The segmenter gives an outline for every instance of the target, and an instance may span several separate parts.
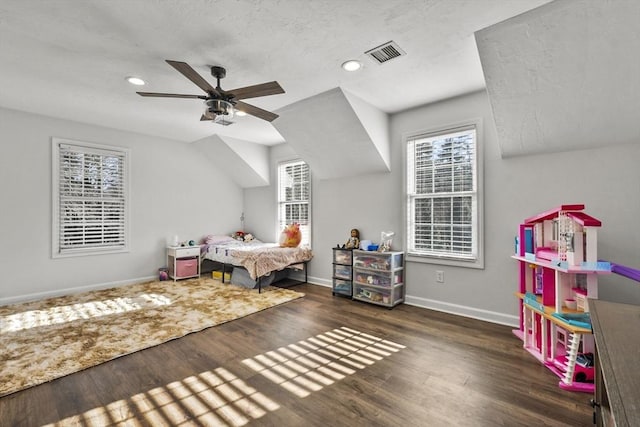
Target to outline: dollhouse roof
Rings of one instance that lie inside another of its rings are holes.
[[[555,218],[558,216],[560,211],[579,211],[583,210],[585,206],[582,204],[573,204],[569,205],[560,205],[560,206],[544,212],[524,220],[524,224],[532,224]]]
[[[578,223],[583,226],[595,226],[599,227],[602,225],[601,221],[582,212],[570,212],[566,215]]]
[[[582,212],[585,206],[582,204],[571,204],[569,205],[562,205],[529,218],[525,219],[523,223],[530,225],[552,219],[557,217],[561,211],[565,211],[570,218],[582,226],[594,226],[599,227],[602,225],[601,221]]]

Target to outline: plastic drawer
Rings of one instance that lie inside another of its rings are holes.
[[[334,278],[333,281],[333,292],[345,295],[351,296],[352,294],[352,283],[351,281]]]
[[[402,270],[386,273],[382,272],[366,271],[355,269],[353,281],[365,285],[367,284],[382,287],[390,287],[399,284],[403,282],[403,277]]]
[[[398,286],[393,288],[385,289],[377,287],[370,287],[357,284],[354,283],[353,288],[353,298],[359,300],[391,307],[399,303],[404,301],[404,285]]]
[[[191,259],[180,259],[176,260],[176,277],[186,277],[193,276],[197,275],[198,265],[198,258],[193,258]]]
[[[334,258],[333,261],[335,264],[352,265],[352,254],[354,252],[350,249],[340,249],[334,248],[333,253]]]
[[[352,276],[352,267],[350,266],[346,266],[335,264],[334,265],[334,277],[338,278],[351,280]]]
[[[356,250],[353,255],[353,266],[357,268],[364,268],[372,270],[386,271],[390,271],[404,267],[403,266],[404,256],[404,252],[373,252]]]

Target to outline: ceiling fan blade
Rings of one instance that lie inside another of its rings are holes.
[[[235,103],[235,108],[238,110],[243,111],[246,113],[262,119],[270,122],[274,120],[280,116],[274,113],[246,103],[240,101]]]
[[[270,95],[285,93],[283,89],[276,80],[271,82],[266,83],[240,88],[236,89],[227,91],[226,92],[234,95],[235,99],[239,100]]]
[[[157,97],[178,98],[201,99],[206,99],[206,96],[200,95],[173,94],[167,93],[161,93],[141,92],[135,92],[141,96],[148,97]]]
[[[217,90],[212,86],[191,67],[187,63],[183,62],[170,60],[165,61],[190,80],[204,91],[210,93],[218,94]]]

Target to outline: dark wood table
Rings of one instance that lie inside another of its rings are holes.
[[[595,390],[594,398],[596,420],[597,426],[640,426],[640,306],[616,303],[590,299],[589,304],[596,349],[595,361],[596,367]]]

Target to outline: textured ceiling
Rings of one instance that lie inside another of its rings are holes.
[[[487,82],[487,89],[492,106],[501,152],[504,157],[598,147],[616,144],[638,143],[640,139],[640,126],[638,122],[640,107],[640,2],[633,0],[601,1],[582,0],[563,0],[553,2],[477,32],[477,43]]]
[[[34,113],[191,142],[215,134],[266,144],[280,143],[284,139],[271,124],[252,117],[238,118],[236,124],[226,127],[198,120],[204,108],[200,100],[184,99],[141,98],[134,91],[202,94],[197,87],[163,61],[169,59],[187,62],[209,81],[215,83],[208,70],[212,64],[228,68],[221,87],[229,89],[277,80],[287,93],[246,101],[264,109],[277,110],[300,100],[340,87],[384,112],[391,113],[483,88],[485,84],[473,34],[478,30],[548,2],[544,0],[316,0],[213,1],[209,0],[76,0],[30,1],[1,1],[0,9],[0,106]],[[383,65],[374,64],[363,52],[393,39],[408,54]],[[365,67],[356,73],[347,73],[340,68],[341,62],[352,58],[361,60]],[[149,82],[142,90],[130,85],[123,80],[130,75],[140,76]]]

